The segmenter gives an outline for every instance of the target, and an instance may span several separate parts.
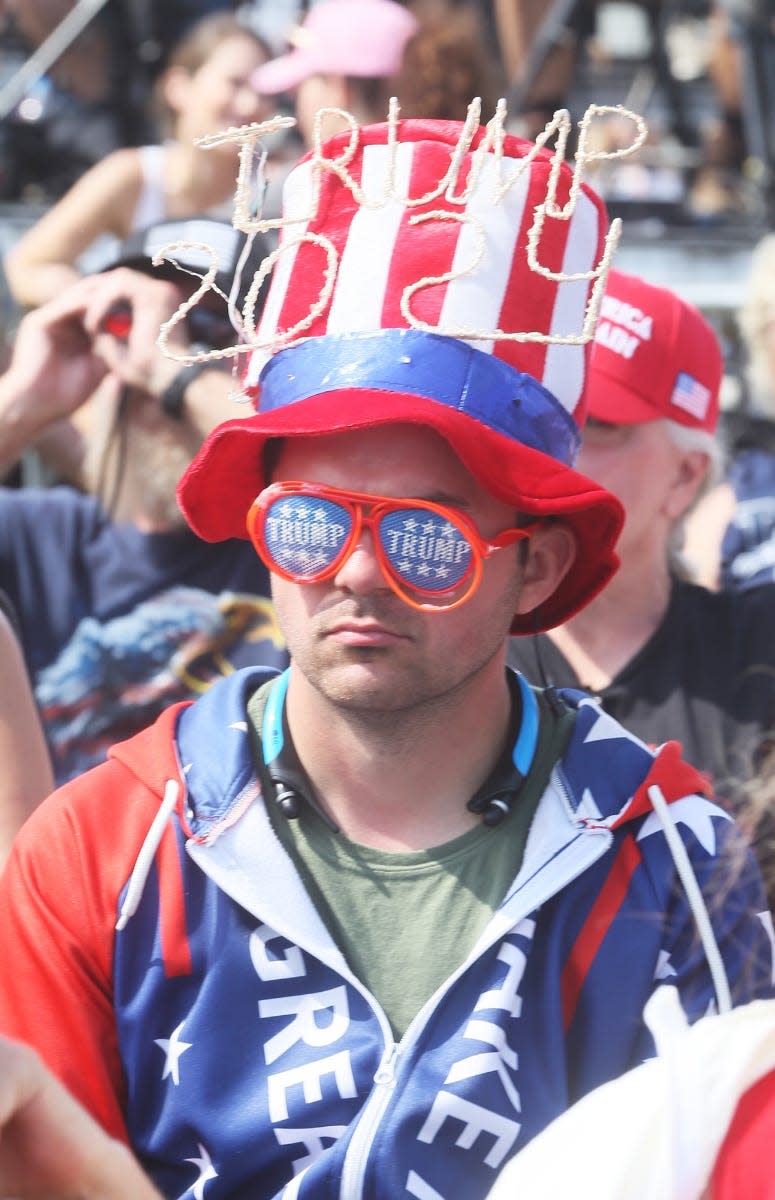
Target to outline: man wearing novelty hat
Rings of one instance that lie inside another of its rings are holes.
[[[0,1030],[31,1044],[104,1128],[130,1145],[165,1197],[485,1197],[502,1165],[572,1100],[652,1053],[641,1010],[652,991],[669,976],[690,1018],[771,992],[772,960],[761,881],[733,823],[699,791],[703,782],[672,744],[655,755],[581,695],[535,691],[504,666],[507,634],[554,626],[592,598],[614,571],[620,504],[573,468],[583,407],[585,356],[609,254],[603,205],[558,155],[503,134],[502,115],[489,125],[390,120],[320,146],[288,176],[283,233],[249,375],[257,412],[216,428],[180,485],[180,503],[195,531],[210,540],[247,535],[273,574],[273,595],[293,663],[284,675],[241,671],[113,751],[110,761],[54,794],[22,831],[0,886]],[[728,896],[709,913],[703,898],[710,880]]]

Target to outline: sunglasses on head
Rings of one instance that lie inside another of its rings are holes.
[[[280,576],[298,583],[318,583],[333,577],[357,547],[364,527],[371,535],[374,552],[387,583],[406,603],[421,610],[443,611],[456,608],[470,598],[480,582],[484,561],[498,550],[530,537],[538,526],[508,529],[490,539],[483,538],[468,515],[448,506],[421,499],[399,499],[344,490],[319,484],[293,481],[271,484],[258,495],[247,516],[249,539],[268,568]]]

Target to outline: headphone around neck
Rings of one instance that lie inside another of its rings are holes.
[[[495,826],[505,819],[519,795],[535,759],[540,727],[540,714],[536,696],[521,674],[510,669],[507,674],[512,696],[512,720],[508,746],[488,778],[466,805],[470,811],[481,816],[484,825]],[[297,819],[300,814],[302,801],[309,805],[333,832],[339,832],[338,827],[318,803],[309,780],[298,758],[288,727],[286,713],[286,696],[290,673],[287,669],[270,687],[262,722],[261,747],[264,769],[274,791],[274,798],[280,810],[287,819]]]

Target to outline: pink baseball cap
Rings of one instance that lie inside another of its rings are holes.
[[[588,417],[611,424],[640,424],[666,417],[685,426],[715,432],[719,410],[719,392],[723,374],[723,354],[714,330],[698,309],[668,289],[651,284],[636,276],[610,270],[589,364],[587,407]]]
[[[310,10],[302,24],[293,28],[288,35],[292,50],[265,63],[252,74],[251,83],[264,96],[292,91],[307,78],[316,75],[335,75],[347,77],[386,78],[398,72],[406,43],[419,27],[416,17],[394,0],[319,0]]]

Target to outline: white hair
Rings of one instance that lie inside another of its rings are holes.
[[[697,451],[706,455],[708,459],[708,469],[702,485],[695,499],[695,503],[720,480],[724,470],[726,455],[721,436],[716,432],[690,427],[675,421],[665,418],[664,424],[671,440],[678,448],[686,452]]]
[[[668,549],[669,564],[671,572],[683,578],[692,578],[692,571],[683,554],[686,521],[702,499],[721,479],[726,458],[724,445],[717,433],[690,427],[666,418],[662,421],[670,439],[676,447],[685,452],[699,452],[707,456],[708,463],[707,470],[689,506],[676,520],[671,528]]]

